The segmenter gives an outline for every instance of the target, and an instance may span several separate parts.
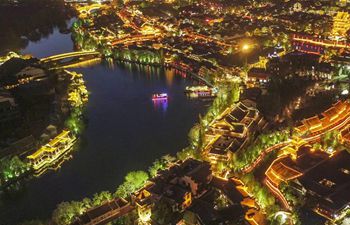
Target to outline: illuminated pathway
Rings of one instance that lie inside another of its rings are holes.
[[[244,173],[249,173],[253,171],[263,160],[266,155],[271,152],[282,148],[288,145],[291,141],[292,140],[288,140],[288,141],[280,143],[277,144],[265,149],[266,150],[262,151],[258,158],[251,164],[246,167],[241,171]]]

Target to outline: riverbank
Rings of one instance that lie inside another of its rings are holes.
[[[52,168],[57,168],[56,161],[63,157],[65,151],[70,149],[72,145],[63,148],[58,146],[66,145],[61,133],[65,132],[75,140],[77,135],[81,132],[82,124],[82,112],[87,100],[88,94],[81,74],[64,70],[65,71],[52,70],[38,60],[33,58],[26,58],[20,55],[14,55],[3,62],[0,71],[5,71],[7,75],[1,77],[2,84],[4,84],[1,96],[6,101],[2,101],[3,106],[7,102],[13,107],[7,108],[5,112],[9,115],[1,124],[2,129],[7,130],[7,133],[1,133],[2,140],[12,139],[12,142],[7,142],[8,147],[2,148],[0,152],[3,157],[0,169],[0,188],[4,190],[13,184],[33,173],[38,176]],[[44,102],[36,102],[40,107],[34,107],[28,111],[28,102],[34,103],[37,96],[46,99]],[[19,120],[26,125],[20,125],[14,128],[12,123],[18,123]],[[32,138],[26,142],[22,141],[24,135],[29,136]],[[41,115],[41,118],[34,117],[35,113]],[[35,128],[31,130],[27,130],[27,126]],[[42,121],[43,117],[48,119]]]

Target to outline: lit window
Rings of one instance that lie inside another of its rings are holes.
[[[342,168],[340,169],[342,173],[343,172],[345,174],[350,175],[350,171],[348,169]]]

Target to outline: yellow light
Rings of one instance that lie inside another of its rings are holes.
[[[246,44],[245,43],[242,47],[242,51],[246,51],[250,49],[250,45]]]

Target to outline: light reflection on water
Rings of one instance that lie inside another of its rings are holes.
[[[158,111],[166,112],[168,107],[168,100],[166,99],[162,100],[155,100],[153,101],[154,109]]]

